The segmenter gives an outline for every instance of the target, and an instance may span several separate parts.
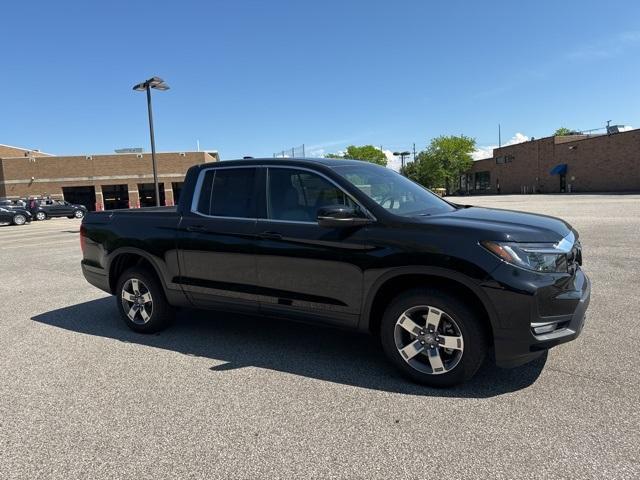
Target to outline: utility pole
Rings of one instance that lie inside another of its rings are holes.
[[[416,152],[415,141],[413,144],[413,160],[415,163],[416,159]]]
[[[499,143],[499,149],[501,146],[501,126],[499,122],[498,127]]]

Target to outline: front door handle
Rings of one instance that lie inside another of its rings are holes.
[[[282,239],[282,235],[279,233],[270,231],[266,231],[259,234],[258,236],[263,239],[268,239],[277,240]]]
[[[203,225],[193,225],[186,227],[186,229],[189,232],[205,232],[206,230],[205,226]]]

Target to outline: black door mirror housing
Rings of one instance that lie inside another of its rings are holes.
[[[317,221],[319,226],[328,228],[351,227],[366,225],[372,223],[371,219],[362,215],[362,213],[355,209],[355,208],[343,205],[330,205],[318,209],[317,214]]]

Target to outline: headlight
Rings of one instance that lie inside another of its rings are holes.
[[[568,273],[568,268],[567,255],[573,246],[574,240],[572,233],[556,244],[550,243],[527,243],[482,241],[481,245],[494,254],[503,260],[511,264],[534,271],[547,273],[552,272]]]

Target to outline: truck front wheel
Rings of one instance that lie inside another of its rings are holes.
[[[124,272],[120,277],[117,283],[116,295],[117,305],[122,317],[127,325],[134,331],[142,333],[154,333],[166,328],[172,321],[174,314],[173,308],[167,302],[161,285],[155,274],[144,268],[138,267],[132,267]]]
[[[447,387],[464,382],[474,375],[483,362],[488,350],[486,333],[479,315],[463,301],[447,292],[436,289],[425,288],[409,290],[397,296],[386,309],[381,324],[381,339],[384,351],[393,364],[406,376],[414,381],[434,387]]]

